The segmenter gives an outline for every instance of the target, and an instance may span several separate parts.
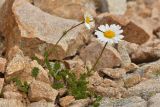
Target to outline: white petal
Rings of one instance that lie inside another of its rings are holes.
[[[90,24],[85,23],[85,26],[88,28],[86,29],[91,29],[91,28]]]
[[[106,31],[106,27],[104,25],[100,25],[98,28],[99,30],[105,32]]]
[[[107,24],[105,26],[107,31],[109,29],[109,25]]]

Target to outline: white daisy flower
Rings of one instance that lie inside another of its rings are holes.
[[[89,29],[91,29],[91,22],[93,21],[93,17],[88,13],[86,13],[84,14],[84,18],[85,26]]]
[[[97,35],[97,38],[101,41],[106,43],[107,42],[109,44],[118,43],[122,39],[125,37],[120,33],[123,33],[123,29],[122,31],[121,26],[113,24],[109,26],[108,24],[104,25],[101,25],[97,28],[100,30],[96,30],[95,35]]]

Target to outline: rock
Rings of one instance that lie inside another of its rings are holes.
[[[146,64],[140,67],[140,68],[135,71],[135,72],[139,73],[142,77],[149,78],[154,77],[156,73],[157,74],[158,74],[160,70],[160,65],[159,67],[160,61],[160,60],[159,60],[149,63]]]
[[[20,100],[12,99],[2,99],[1,97],[0,102],[0,107],[25,107],[25,106]]]
[[[68,107],[71,103],[75,101],[75,100],[74,96],[64,96],[66,97],[62,97],[60,100],[60,105],[63,107]]]
[[[111,68],[117,66],[119,66],[121,62],[121,59],[119,54],[113,47],[107,46],[104,51],[102,56],[99,61],[96,67],[96,70],[103,68]],[[80,54],[80,56],[84,62],[90,61],[92,65],[95,63],[103,47],[103,45],[97,41],[93,41],[95,42],[92,42],[87,46],[85,48],[81,49]]]
[[[100,72],[102,72],[106,75],[114,79],[119,79],[123,77],[126,73],[125,69],[119,68],[114,69],[108,68],[103,68],[105,69],[101,69]]]
[[[4,78],[0,78],[0,92],[1,94],[4,83]]]
[[[60,0],[62,1],[56,0],[34,0],[34,5],[38,7],[44,11],[49,13],[53,15],[55,15],[66,18],[77,19],[82,19],[85,12],[87,11],[93,15],[97,14],[96,13],[96,8],[94,2],[91,0],[82,0],[74,1]]]
[[[5,99],[13,99],[22,100],[22,94],[21,94],[18,92],[9,91],[5,91],[4,93],[3,91],[3,95]]]
[[[140,67],[137,66],[139,65],[137,65],[133,63],[132,63],[129,52],[128,51],[127,46],[127,42],[126,41],[122,41],[118,43],[118,50],[122,59],[121,67],[125,69],[127,73],[128,72],[131,72]]]
[[[44,100],[42,100],[38,102],[34,102],[28,105],[27,107],[56,107],[53,102],[47,102]]]
[[[35,60],[31,62],[31,68],[33,69],[35,67],[39,69],[39,72],[36,78],[36,80],[42,81],[46,83],[49,83],[50,85],[50,80],[49,79],[47,70],[43,70],[45,69],[40,65],[39,66],[38,62]],[[32,72],[31,70],[30,72]]]
[[[0,3],[0,10],[1,8],[5,2],[5,0],[1,0]]]
[[[0,72],[4,73],[5,71],[5,69],[7,61],[5,58],[0,58]]]
[[[25,60],[24,55],[16,54],[14,58],[13,56],[13,58],[8,64],[6,70],[6,78],[9,78],[17,75],[22,72],[23,72],[23,71],[25,68]]]
[[[58,91],[54,89],[48,84],[43,82],[37,81],[33,81],[30,86],[29,93],[28,93],[30,101],[39,101],[43,99],[47,100],[48,101],[53,101],[54,102],[58,94]]]
[[[125,0],[106,0],[108,5],[108,9],[110,13],[118,15],[122,15],[126,12],[127,8],[127,1]]]
[[[79,99],[81,100],[77,100],[72,103],[69,107],[87,107],[92,101],[89,99]]]
[[[80,77],[80,73],[81,74],[85,73],[85,67],[84,63],[80,58],[76,58],[76,59],[69,60],[65,60],[66,65],[71,71],[75,73],[77,77]]]
[[[160,78],[158,77],[159,78],[155,78],[144,81],[128,89],[128,90],[130,94],[130,95],[134,95],[143,97],[144,99],[148,99],[149,97],[155,93],[160,93],[160,88],[159,81],[160,83]]]
[[[138,74],[129,74],[131,75],[127,75],[125,78],[124,76],[124,84],[126,88],[132,87],[133,86],[137,84],[141,81],[141,76]]]
[[[52,15],[50,15],[42,11],[28,2],[24,0],[16,0],[11,2],[7,0],[6,5],[6,6],[8,10],[5,9],[5,13],[3,13],[2,20],[0,24],[1,27],[1,24],[4,28],[1,29],[4,34],[6,37],[7,41],[10,41],[7,43],[7,50],[16,45],[20,46],[20,47],[23,51],[25,55],[34,56],[35,54],[43,57],[45,51],[52,50],[50,49],[57,50],[50,53],[49,56],[50,59],[62,59],[68,56],[70,56],[74,55],[79,48],[89,39],[89,34],[84,25],[81,25],[75,28],[66,34],[66,36],[59,42],[58,46],[55,46],[56,43],[65,31],[75,25],[79,24],[80,22],[73,20],[65,19]],[[7,30],[5,28],[6,23],[8,23]],[[8,17],[8,15],[11,16],[15,16],[13,17]],[[8,20],[12,21],[9,24]]]
[[[159,93],[155,95],[150,98],[148,102],[149,107],[158,107],[160,104],[160,93]]]
[[[119,99],[113,100],[107,98],[103,98],[103,99],[99,107],[147,107],[147,102],[139,97],[135,96],[131,96],[133,97],[123,99]]]
[[[127,17],[123,16],[119,16],[113,15],[106,13],[102,14],[100,14],[97,18],[97,28],[100,25],[105,24],[106,24],[106,23],[110,25],[111,24],[117,24],[121,26],[122,26],[123,32],[124,30],[123,35],[125,36],[124,39],[125,40],[129,42],[138,44],[142,45],[140,44],[145,44],[149,42],[151,40],[152,36],[152,34],[151,36],[149,31],[148,33],[148,27],[147,29],[143,28],[138,24],[128,19]]]

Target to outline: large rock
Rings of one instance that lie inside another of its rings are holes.
[[[54,102],[58,94],[58,91],[52,88],[50,85],[40,81],[33,81],[30,86],[29,93],[28,93],[30,101],[39,101],[43,99],[45,99],[45,100]]]
[[[80,22],[72,20],[66,19],[61,18],[53,15],[50,15],[42,11],[28,2],[24,0],[16,0],[10,1],[12,0],[7,0],[4,6],[4,11],[0,16],[1,16],[0,20],[1,18],[0,26],[3,26],[2,27],[1,31],[5,33],[4,34],[9,42],[5,43],[7,44],[7,49],[9,49],[15,45],[18,45],[23,50],[25,54],[32,56],[36,54],[36,55],[41,56],[44,54],[45,50],[50,50],[52,49],[50,56],[53,59],[57,58],[58,59],[62,59],[67,56],[71,56],[75,54],[77,50],[78,49],[85,43],[89,36],[87,32],[87,31],[84,30],[86,26],[82,25],[81,25],[75,28],[71,31],[67,33],[65,37],[61,40],[59,44],[55,47],[56,42],[57,42],[64,32],[73,26],[80,23]],[[12,17],[7,17],[9,16],[14,16]]]
[[[131,95],[135,95],[143,97],[144,99],[148,99],[149,97],[155,93],[159,93],[160,91],[160,86],[159,81],[160,83],[160,78],[158,77],[159,78],[150,79],[142,82],[128,89],[128,90],[130,94]]]
[[[25,107],[25,105],[20,101],[22,100],[9,99],[0,99],[0,107]]]
[[[159,107],[160,103],[160,93],[159,93],[155,95],[150,98],[148,102],[149,107]]]
[[[82,19],[85,12],[87,11],[91,14],[94,15],[96,14],[95,10],[96,10],[94,2],[91,0],[69,0],[71,1],[65,0],[35,0],[33,1],[34,5],[38,7],[44,11],[49,13],[53,15],[57,15],[61,17],[67,18],[78,19]]]
[[[96,67],[97,70],[103,68],[111,68],[117,66],[119,66],[121,62],[121,59],[119,54],[113,47],[107,46],[104,51],[102,56],[99,61]],[[94,64],[99,56],[101,51],[103,47],[103,46],[100,42],[96,41],[95,41],[93,42],[92,42],[87,46],[85,48],[81,49],[80,54],[80,56],[84,62],[90,61],[92,65]]]
[[[151,36],[149,31],[148,33],[148,28],[142,27],[141,28],[141,24],[135,23],[134,21],[130,21],[129,19],[124,16],[113,15],[106,13],[102,14],[100,14],[97,18],[97,23],[98,21],[97,27],[102,24],[120,24],[118,25],[122,26],[123,31],[124,39],[125,40],[132,43],[141,44],[147,43],[151,40],[152,36],[152,34]]]
[[[147,102],[139,97],[135,96],[131,97],[123,99],[112,100],[107,98],[104,98],[101,103],[99,107],[147,107]]]

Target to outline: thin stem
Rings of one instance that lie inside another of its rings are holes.
[[[84,21],[82,21],[82,22],[74,26],[73,26],[69,29],[63,33],[63,34],[56,43],[55,45],[57,46],[61,39],[71,30],[84,23]]]
[[[106,42],[99,56],[94,64],[92,68],[89,72],[90,73],[94,70],[100,59],[104,51],[106,46],[107,46],[107,42]]]
[[[55,48],[53,48],[48,52],[50,55],[51,51],[55,50],[55,51],[57,50],[55,49],[58,44],[67,33],[78,26],[84,23],[84,21],[82,21],[82,22],[78,24],[73,26],[63,33],[63,35],[59,38],[54,47]],[[56,52],[56,56],[57,56],[57,52]]]

